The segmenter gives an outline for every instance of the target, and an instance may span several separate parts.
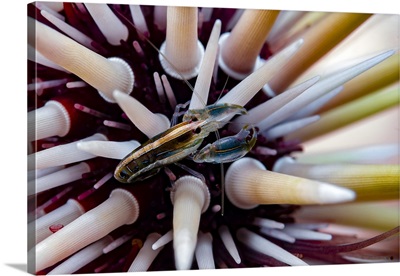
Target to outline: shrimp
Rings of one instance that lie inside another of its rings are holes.
[[[114,176],[117,180],[123,183],[130,183],[143,180],[156,174],[163,167],[181,160],[188,157],[199,163],[203,162],[222,163],[235,161],[245,155],[255,144],[257,137],[257,133],[254,128],[250,131],[245,127],[236,136],[229,136],[206,146],[202,150],[197,150],[200,146],[205,138],[212,132],[216,131],[224,125],[223,120],[229,116],[240,114],[246,114],[246,110],[242,106],[224,103],[206,106],[204,109],[190,110],[185,114],[182,122],[153,137],[139,147],[134,150],[123,159],[115,169]]]
[[[216,103],[209,105],[204,104],[204,108],[196,109],[190,109],[185,112],[181,123],[176,124],[179,111],[177,106],[172,121],[172,127],[161,133],[153,137],[127,155],[117,166],[114,173],[114,177],[119,181],[123,183],[132,183],[137,181],[141,181],[158,173],[160,169],[170,164],[173,164],[185,158],[189,158],[195,162],[200,163],[205,162],[221,164],[221,175],[223,180],[223,171],[222,164],[235,161],[249,152],[255,144],[257,139],[257,132],[254,127],[245,126],[237,135],[225,137],[200,149],[199,148],[207,136],[212,132],[216,132],[225,125],[226,121],[236,115],[243,115],[248,113],[244,107],[237,105],[225,103]],[[144,36],[142,37],[169,63],[174,67],[152,42]],[[196,93],[190,83],[176,70],[181,77],[192,91]],[[140,32],[132,23],[128,21],[130,25]]]

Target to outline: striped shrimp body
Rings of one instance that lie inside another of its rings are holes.
[[[123,183],[130,183],[143,180],[156,174],[163,167],[181,160],[187,157],[198,163],[204,162],[215,163],[221,163],[232,162],[244,156],[255,144],[257,137],[257,133],[253,127],[251,131],[246,125],[237,135],[226,137],[206,146],[202,149],[198,150],[204,140],[211,132],[215,132],[225,124],[224,120],[238,114],[247,114],[246,109],[238,105],[224,103],[209,105],[202,109],[188,110],[183,117],[183,122],[175,125],[150,139],[139,147],[134,150],[123,159],[115,169],[114,176],[117,180]]]

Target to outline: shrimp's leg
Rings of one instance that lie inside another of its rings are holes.
[[[180,163],[177,162],[173,164],[175,165],[186,171],[190,174],[202,180],[203,183],[206,183],[206,179],[205,179],[204,175],[186,166]]]

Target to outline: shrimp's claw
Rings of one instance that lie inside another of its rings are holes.
[[[257,133],[256,129],[252,126],[250,127],[246,125],[239,133],[233,136],[225,137],[211,144],[206,145],[205,147],[200,150],[196,151],[192,156],[193,161],[200,163],[204,162],[211,163],[224,163],[233,162],[237,160],[247,154],[252,148],[255,144],[257,140]]]

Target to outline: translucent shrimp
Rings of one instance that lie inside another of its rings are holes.
[[[204,108],[187,110],[183,115],[183,121],[177,125],[177,118],[183,113],[178,110],[182,107],[186,107],[188,103],[177,105],[172,120],[172,127],[161,133],[153,137],[139,147],[134,150],[123,159],[115,169],[114,176],[117,180],[123,183],[130,183],[143,180],[158,173],[160,169],[166,166],[177,162],[187,157],[198,163],[204,162],[221,163],[232,162],[240,158],[250,151],[257,139],[257,132],[253,127],[251,132],[247,126],[236,135],[223,138],[211,144],[200,150],[198,150],[205,138],[212,132],[216,132],[218,137],[218,129],[222,128],[229,119],[236,115],[242,115],[247,113],[246,109],[241,106],[227,103],[207,105],[204,103]],[[167,62],[174,68],[175,67],[168,59],[150,40],[143,36],[143,37],[163,58]],[[192,86],[179,71],[175,69],[176,73],[184,80],[190,89],[196,94]],[[127,22],[140,33],[141,31],[128,21]],[[199,101],[204,102],[198,94]],[[221,175],[223,173],[221,164]]]
[[[117,180],[123,183],[131,183],[137,181],[143,180],[157,173],[163,167],[181,160],[188,157],[199,163],[203,162],[220,163],[232,162],[244,156],[254,145],[258,135],[253,127],[251,132],[246,125],[237,135],[224,138],[206,146],[202,149],[198,150],[204,139],[212,132],[216,131],[224,125],[224,120],[232,115],[241,114],[245,114],[246,110],[241,106],[224,103],[206,106],[204,109],[190,110],[184,115],[183,122],[178,124],[155,136],[134,150],[123,159],[116,168],[114,176]]]

